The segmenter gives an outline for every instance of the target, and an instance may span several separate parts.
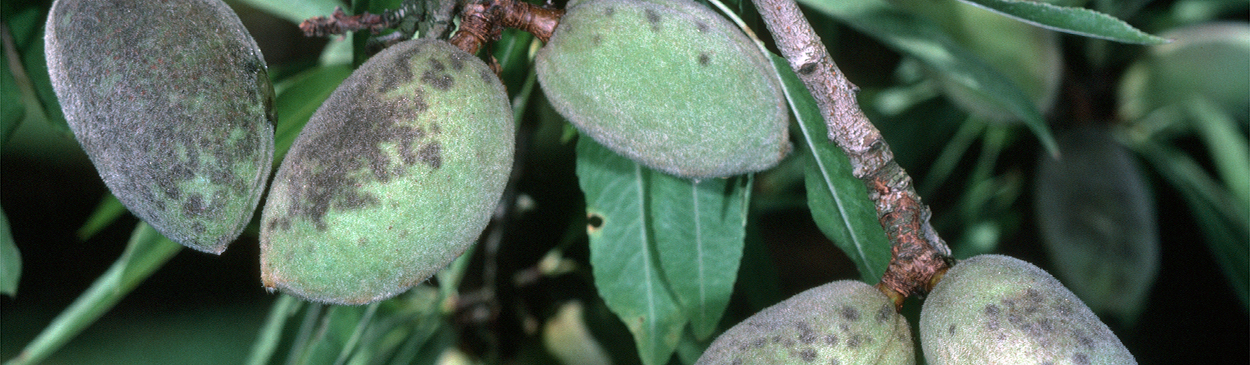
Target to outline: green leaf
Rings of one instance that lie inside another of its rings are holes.
[[[238,1],[271,14],[279,18],[298,24],[309,18],[319,16],[324,16],[328,17],[336,7],[344,7],[346,4],[339,0],[303,0],[299,1],[281,0],[240,0]]]
[[[139,223],[121,257],[66,309],[59,315],[33,340],[26,346],[18,356],[4,364],[8,365],[31,364],[39,363],[77,335],[115,305],[132,290],[181,250],[182,246],[166,238],[145,223]]]
[[[4,62],[8,62],[11,56],[20,60],[20,67],[11,69],[19,90],[29,100],[24,108],[27,113],[45,121],[57,132],[72,138],[72,134],[62,112],[51,84],[44,55],[44,25],[49,8],[41,2],[28,2],[17,4],[13,2],[4,2],[0,17],[8,27],[12,42],[5,41]]]
[[[106,194],[97,205],[95,209],[84,224],[79,229],[76,234],[79,239],[84,241],[92,237],[101,230],[114,222],[128,211],[126,207],[112,194]]]
[[[1083,8],[1058,6],[1039,1],[1015,0],[959,0],[1042,28],[1089,37],[1134,44],[1166,44],[1168,40],[1142,32],[1121,20],[1106,14]]]
[[[1214,161],[1216,170],[1224,184],[1236,198],[1250,204],[1250,157],[1247,153],[1247,148],[1250,143],[1233,118],[1208,99],[1198,96],[1194,96],[1187,105],[1197,131],[1204,141]]]
[[[287,321],[301,309],[304,302],[288,295],[281,295],[274,303],[261,329],[257,339],[254,343],[246,364],[251,365],[262,365],[267,364],[278,346],[282,331]]]
[[[853,176],[850,162],[841,149],[827,138],[827,127],[814,99],[790,68],[786,60],[776,55],[771,55],[774,65],[783,84],[787,99],[796,117],[796,125],[804,148],[811,153],[806,154],[805,182],[809,208],[818,228],[855,263],[863,281],[870,284],[878,282],[886,270],[891,258],[890,244],[877,218],[876,208],[868,196],[867,189],[861,181]]]
[[[1193,159],[1177,150],[1151,141],[1138,141],[1133,148],[1145,158],[1164,179],[1180,191],[1203,232],[1210,250],[1243,304],[1250,308],[1250,263],[1246,259],[1250,254],[1250,204],[1236,199],[1216,181]]]
[[[3,24],[4,40],[3,49],[5,53],[0,54],[0,145],[3,145],[17,128],[25,117],[25,106],[22,93],[8,62],[9,41],[7,24]]]
[[[278,116],[278,121],[275,128],[275,156],[273,163],[275,167],[279,166],[285,155],[298,135],[311,116],[329,96],[353,71],[349,65],[336,65],[315,68],[305,72],[278,86],[280,90],[275,101],[275,109]]]
[[[651,175],[658,174],[612,152],[583,135],[577,144],[577,173],[587,204],[590,257],[595,285],[606,304],[624,323],[633,335],[639,355],[645,365],[666,365],[675,349],[687,320],[662,274],[656,246],[654,220],[648,207],[651,203]]]
[[[16,293],[22,269],[20,253],[16,245],[12,235],[7,217],[1,209],[0,211],[0,294],[6,294],[12,297],[16,295]]]
[[[715,330],[728,305],[743,252],[749,177],[741,176],[725,179],[710,179],[694,181],[660,173],[651,173],[648,180],[651,214],[645,218],[653,222],[654,237],[664,275],[691,323],[695,337],[700,340],[707,339]]]
[[[1056,155],[1058,151],[1051,131],[1037,108],[1024,92],[1007,78],[970,52],[956,43],[939,27],[928,20],[895,8],[880,0],[800,0],[802,4],[841,20],[861,32],[876,38],[888,46],[906,55],[913,57],[957,83],[966,87],[980,97],[992,101],[1018,118],[1036,135],[1044,148],[1052,155]]]

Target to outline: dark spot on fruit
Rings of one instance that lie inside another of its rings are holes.
[[[812,362],[816,360],[817,354],[815,350],[811,348],[806,348],[800,351],[799,356],[803,361],[808,362]]]
[[[494,79],[495,75],[490,72],[489,70],[483,69],[479,71],[479,75],[482,81],[488,84],[491,84]]]
[[[987,316],[985,324],[987,329],[993,331],[997,331],[1001,326],[999,317],[1000,309],[996,305],[990,304],[985,307],[983,311]]]
[[[413,125],[419,110],[428,107],[419,92],[404,98],[389,99],[381,96],[363,79],[353,82],[350,78],[327,102],[328,115],[319,115],[316,124],[310,123],[305,130],[311,140],[292,148],[284,164],[287,174],[286,180],[276,180],[273,184],[285,184],[291,200],[289,211],[266,224],[271,228],[289,229],[293,219],[301,218],[309,220],[320,231],[327,229],[323,216],[332,209],[352,210],[375,206],[380,199],[361,188],[369,183],[386,181],[394,177],[404,175],[413,164],[420,162],[432,165],[442,163],[437,142],[427,143],[414,154],[412,150],[424,140],[425,134],[419,125]],[[393,156],[382,148],[387,145],[397,147],[400,156]]]
[[[831,347],[836,347],[838,343],[838,337],[832,334],[828,334],[824,336],[824,343],[830,346]]]
[[[860,314],[857,309],[848,305],[844,305],[840,311],[841,316],[845,319],[852,322],[858,321],[860,317]]]
[[[894,312],[893,308],[891,308],[889,304],[885,304],[877,311],[876,322],[879,324],[883,323],[890,319],[890,318]]]
[[[705,23],[701,21],[696,21],[696,26],[697,30],[701,33],[705,33],[709,30],[709,26]]]
[[[660,25],[662,20],[659,14],[652,9],[645,9],[645,15],[647,19],[648,23],[650,23],[652,31],[656,32],[660,32]]]
[[[424,146],[418,153],[418,159],[432,168],[437,169],[441,167],[441,145],[437,140]]]
[[[1092,349],[1095,345],[1094,340],[1088,337],[1083,335],[1077,334],[1077,340],[1079,345],[1088,349]]]
[[[611,6],[607,7],[606,7],[604,11],[604,15],[607,17],[611,17],[613,16],[615,12],[615,8]]]
[[[1073,365],[1089,365],[1091,364],[1090,360],[1086,354],[1082,353],[1075,353],[1072,358]]]
[[[810,62],[803,65],[798,69],[798,73],[802,75],[808,75],[816,71],[818,64],[814,62]]]
[[[752,340],[751,346],[758,349],[765,347],[767,343],[767,339],[763,338],[756,338],[753,342]]]
[[[847,346],[852,349],[856,349],[857,348],[864,343],[864,339],[863,335],[856,334],[851,336],[846,342]]]
[[[451,75],[444,73],[440,74],[431,70],[427,70],[422,73],[421,81],[426,84],[430,85],[439,90],[444,91],[448,90],[454,85],[454,79]]]
[[[464,68],[464,64],[468,57],[472,57],[473,56],[466,53],[454,52],[448,59],[448,61],[451,66],[453,70],[460,71]]]
[[[698,62],[700,66],[708,66],[710,62],[710,57],[705,53],[700,53],[698,58]]]
[[[831,358],[829,364],[830,365],[840,365],[840,361],[835,358]]]
[[[441,73],[446,71],[446,66],[440,61],[431,57],[428,61],[429,66],[432,71]]]
[[[806,322],[796,322],[796,329],[800,332],[798,337],[799,341],[805,344],[810,344],[814,343],[817,339],[817,335]]]
[[[420,51],[420,47],[414,47],[405,50],[397,57],[393,60],[394,64],[391,69],[395,71],[395,74],[381,77],[381,85],[379,91],[383,93],[392,91],[400,85],[410,83],[414,76],[411,69],[411,60]]]
[[[954,324],[952,324],[948,327],[947,331],[949,336],[953,336],[955,335],[956,327]]]
[[[593,47],[594,46],[598,46],[602,43],[602,38],[600,34],[593,34],[591,39]]]
[[[197,193],[189,194],[183,205],[183,210],[186,215],[191,216],[197,216],[201,215],[206,207],[201,195]]]

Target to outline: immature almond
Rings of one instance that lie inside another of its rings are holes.
[[[1024,261],[1002,255],[981,255],[962,261],[948,271],[930,293],[923,304],[919,326],[922,347],[927,362],[932,365],[1053,364],[1087,365],[1094,364],[1136,364],[1135,360],[1115,335],[1095,314],[1057,280],[1041,269]]]
[[[859,281],[841,280],[808,290],[763,310],[731,328],[717,338],[697,361],[696,365],[735,364],[739,365],[756,364],[914,364],[914,352],[910,329],[906,320],[895,311],[893,302],[876,288]]]
[[[536,68],[539,82],[554,107],[583,133],[617,153],[653,169],[678,176],[697,178],[728,176],[767,169],[778,163],[790,150],[787,127],[788,113],[780,84],[767,57],[738,29],[708,8],[688,1],[584,0],[568,9],[548,44],[537,53]]]
[[[502,84],[483,62],[443,41],[421,39],[399,43],[373,56],[343,82],[310,119],[277,172],[261,220],[261,267],[264,284],[310,300],[332,303],[360,304],[389,298],[429,278],[474,243],[486,225],[504,188],[513,160],[514,132],[512,113]]]
[[[231,8],[219,0],[123,1],[59,0],[53,4],[46,23],[45,50],[49,74],[69,126],[113,194],[133,213],[170,239],[197,250],[219,254],[239,235],[252,216],[269,175],[273,152],[273,91],[260,50]]]

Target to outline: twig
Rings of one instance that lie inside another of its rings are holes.
[[[829,138],[842,149],[851,161],[854,175],[868,187],[870,197],[875,203],[879,220],[891,242],[892,259],[878,287],[900,305],[907,296],[927,292],[950,264],[950,250],[929,224],[930,213],[912,186],[912,180],[894,159],[891,150],[879,132],[861,111],[855,98],[858,88],[845,78],[793,0],[753,0],[755,5],[782,54],[816,100],[828,126]]]
[[[345,13],[341,7],[336,7],[330,17],[313,17],[302,22],[299,27],[307,37],[316,37],[345,34],[347,32],[363,30],[367,29],[376,34],[385,29],[391,28],[398,24],[406,13],[406,9],[402,8],[386,12],[380,15],[367,13],[349,16]]]
[[[462,10],[460,28],[448,42],[474,55],[483,43],[498,40],[504,27],[516,28],[531,33],[543,43],[548,41],[564,12],[563,10],[545,8],[517,0],[485,0],[466,4]]]

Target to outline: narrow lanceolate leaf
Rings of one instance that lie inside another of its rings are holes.
[[[838,19],[863,33],[874,37],[888,46],[905,55],[913,57],[987,100],[993,101],[1019,119],[1035,134],[1047,152],[1055,156],[1058,152],[1052,133],[1035,105],[1026,94],[1006,77],[971,52],[959,45],[939,27],[931,21],[895,8],[884,2],[876,0],[800,0],[799,2]]]
[[[1235,198],[1214,179],[1192,158],[1172,148],[1150,141],[1144,141],[1132,146],[1167,181],[1181,193],[1205,237],[1213,256],[1224,271],[1226,277],[1243,304],[1250,308],[1250,281],[1246,275],[1250,270],[1250,263],[1245,259],[1250,253],[1250,205]]]
[[[127,212],[125,206],[113,194],[106,194],[97,205],[95,209],[79,229],[76,234],[79,239],[85,241],[114,222]]]
[[[21,262],[20,253],[14,241],[6,215],[0,209],[0,294],[15,296],[21,272]]]
[[[577,147],[577,175],[586,200],[589,222],[590,258],[596,287],[608,307],[623,321],[634,337],[639,355],[645,365],[665,365],[674,351],[687,320],[664,279],[659,264],[652,217],[647,205],[650,201],[649,181],[654,172],[612,152],[589,138],[581,137]]]
[[[1038,1],[1014,0],[960,0],[962,1],[1039,27],[1088,37],[1105,39],[1124,43],[1145,44],[1159,44],[1168,43],[1167,39],[1144,33],[1121,20],[1106,14],[1083,8],[1058,6]]]
[[[132,290],[181,250],[182,246],[163,236],[146,223],[140,223],[136,228],[125,250],[119,259],[67,308],[61,313],[34,339],[14,358],[4,362],[7,365],[38,364],[77,335],[115,305]]]
[[[651,221],[663,273],[690,321],[695,335],[699,340],[707,339],[714,331],[729,302],[743,252],[745,238],[747,177],[741,176],[725,179],[710,179],[694,181],[660,173],[651,173],[649,181]]]
[[[813,218],[820,230],[838,246],[856,265],[864,282],[875,284],[882,277],[891,258],[890,244],[878,220],[875,208],[862,182],[853,176],[849,160],[834,143],[827,139],[827,127],[814,100],[802,82],[793,72],[784,58],[774,55],[772,59],[785,88],[786,97],[796,116],[796,124],[802,146],[811,153],[806,154],[805,180],[808,202]]]

